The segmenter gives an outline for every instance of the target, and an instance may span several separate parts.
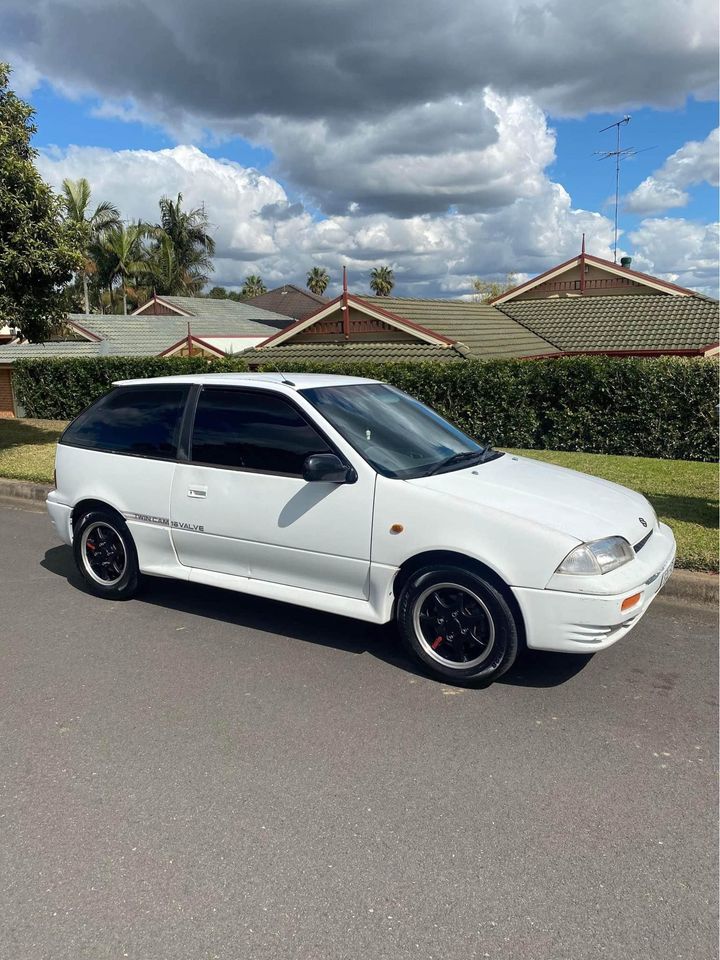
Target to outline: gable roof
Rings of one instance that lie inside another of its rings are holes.
[[[686,296],[616,295],[603,296],[518,300],[502,304],[499,309],[564,352],[640,352],[669,353],[677,351],[701,353],[718,342],[719,303],[701,295]]]
[[[250,321],[266,324],[277,329],[288,325],[292,319],[288,314],[277,313],[263,308],[249,301],[236,301],[228,299],[218,299],[207,297],[190,297],[156,296],[134,311],[130,316],[148,318],[172,317],[172,314],[154,314],[150,312],[156,303],[176,311],[178,316],[192,319],[197,318],[212,320],[221,325],[228,321]]]
[[[490,301],[492,305],[498,306],[519,297],[535,288],[556,278],[569,271],[580,267],[581,263],[593,265],[614,276],[634,281],[638,286],[648,287],[663,294],[678,296],[694,296],[696,292],[650,275],[645,274],[589,254],[581,253],[576,256],[501,294]]]
[[[303,360],[331,362],[350,359],[383,361],[390,360],[445,360],[471,358],[544,356],[558,352],[556,347],[502,312],[486,304],[460,301],[386,297],[366,299],[348,293],[347,302],[355,311],[382,322],[385,333],[376,339],[371,336],[342,338],[336,335],[314,340],[296,337],[336,315],[343,305],[343,297],[339,297],[311,316],[278,332],[254,350],[256,354],[272,350],[274,361],[288,363]],[[400,332],[396,340],[390,335],[393,328]]]
[[[345,302],[356,311],[384,325],[416,338],[422,342],[445,347],[453,346],[454,341],[437,332],[424,327],[410,320],[393,313],[378,304],[372,303],[354,295],[346,293],[330,302],[313,314],[272,335],[261,347],[278,346],[304,332],[339,311],[345,311]]]
[[[274,311],[297,320],[305,319],[329,302],[329,298],[315,294],[292,284],[286,284],[252,298],[248,298],[245,302],[270,311]]]
[[[267,324],[235,317],[221,319],[207,315],[187,317],[178,317],[170,315],[80,315],[72,314],[67,317],[69,325],[80,332],[107,342],[107,352],[114,355],[147,356],[158,355],[174,345],[187,335],[189,324],[191,334],[203,338],[224,336],[251,336],[265,340],[276,328]]]
[[[526,357],[553,354],[557,349],[540,335],[518,323],[512,317],[488,304],[454,300],[401,298],[383,298],[383,305],[390,311],[434,331],[467,348],[466,355],[481,359],[491,357]]]

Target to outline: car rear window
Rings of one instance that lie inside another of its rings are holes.
[[[181,420],[189,387],[181,385],[162,386],[116,388],[81,414],[70,425],[61,438],[62,443],[100,451],[159,459],[176,459]]]

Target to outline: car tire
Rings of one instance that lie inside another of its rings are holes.
[[[403,588],[397,604],[396,619],[403,643],[410,655],[434,678],[460,685],[470,685],[495,679],[510,669],[518,654],[519,632],[515,617],[506,597],[498,587],[472,570],[456,566],[438,566],[421,569],[413,574]]]
[[[83,514],[74,525],[73,544],[75,563],[89,590],[95,595],[106,599],[123,600],[132,598],[138,589],[139,571],[136,548],[128,527],[120,515],[111,510],[98,508]]]

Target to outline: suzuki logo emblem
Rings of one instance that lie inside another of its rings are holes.
[[[646,520],[644,518],[640,517],[639,516],[639,521],[641,525],[645,528],[647,528],[648,524]]]

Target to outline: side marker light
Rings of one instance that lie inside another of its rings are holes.
[[[621,611],[625,611],[634,606],[641,600],[642,593],[637,593],[630,596],[623,600],[621,604]]]

